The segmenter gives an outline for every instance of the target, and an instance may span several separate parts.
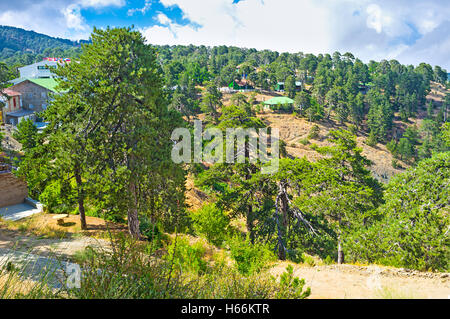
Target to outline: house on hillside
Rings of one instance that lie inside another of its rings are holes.
[[[275,91],[280,92],[284,92],[285,88],[285,86],[284,82],[278,82],[275,86]]]
[[[36,112],[40,112],[46,109],[51,93],[59,93],[56,89],[57,85],[57,81],[53,78],[27,78],[9,88],[21,93],[22,99],[22,104],[24,109],[31,110]]]
[[[278,82],[275,86],[275,91],[280,92],[284,92],[285,90],[285,82]],[[295,84],[296,88],[294,89],[297,91],[301,91],[302,87],[302,82],[300,81],[296,81]]]
[[[264,102],[265,109],[288,111],[292,110],[294,102],[295,101],[285,96],[281,96],[279,97],[275,97],[268,100]]]
[[[22,106],[21,93],[15,91],[10,89],[4,89],[0,94],[0,102],[1,102],[3,106],[1,110],[0,109],[1,113],[0,120],[4,123],[8,123],[7,119],[7,115],[21,110]]]
[[[57,81],[53,78],[27,78],[8,88],[9,91],[14,92],[15,97],[20,96],[20,107],[5,112],[5,122],[16,126],[21,120],[30,119],[34,122],[38,120],[37,113],[41,112],[46,109],[52,93],[59,93],[56,89]],[[38,121],[37,126],[42,128],[42,124]],[[8,100],[8,105],[12,105],[11,104]]]
[[[230,89],[238,91],[243,90],[253,90],[254,88],[247,79],[243,79],[239,80],[236,80],[230,83],[229,86]]]
[[[18,69],[20,77],[11,81],[10,82],[14,85],[21,82],[25,79],[29,79],[31,78],[36,79],[53,78],[56,76],[51,72],[59,66],[62,66],[67,63],[69,63],[72,61],[69,59],[51,58],[44,58],[42,61],[29,65],[19,68]]]

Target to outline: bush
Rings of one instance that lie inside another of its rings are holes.
[[[310,295],[311,291],[309,287],[303,293],[303,290],[305,283],[304,279],[300,279],[293,276],[293,268],[290,264],[284,273],[280,276],[280,285],[281,289],[277,294],[277,298],[282,299],[288,298],[290,297],[296,299],[305,299]]]
[[[376,136],[376,135],[371,132],[365,142],[365,144],[372,147],[376,146],[377,142],[378,144],[378,140]]]
[[[392,154],[395,156],[397,155],[397,145],[398,143],[393,139],[387,143],[386,146],[386,147],[390,152]]]
[[[357,135],[357,130],[358,132],[357,126],[353,124],[352,124],[348,126],[348,130],[354,135]]]
[[[309,132],[308,137],[310,139],[317,139],[315,138],[319,137],[320,129],[318,125],[316,124],[314,125],[313,125]]]
[[[303,138],[299,140],[299,143],[303,144],[301,145],[306,145],[310,143],[308,138]]]
[[[334,264],[334,259],[329,255],[325,258],[324,262],[327,266],[328,265]]]
[[[287,259],[291,261],[296,263],[300,263],[304,261],[303,258],[303,253],[301,249],[299,248],[295,249],[291,249],[287,250]]]
[[[162,228],[159,224],[153,223],[151,221],[148,217],[144,216],[143,215],[140,219],[140,224],[139,226],[141,234],[142,235],[144,236],[152,243],[151,248],[153,251],[163,247],[163,243],[169,238],[163,233]]]
[[[66,213],[70,213],[75,207],[75,202],[71,196],[74,188],[71,182],[66,183],[62,183],[59,181],[54,181],[49,183],[39,197],[39,201],[44,205],[49,212],[59,214]]]
[[[207,204],[197,211],[190,216],[192,217],[194,230],[199,234],[204,236],[209,242],[217,246],[221,246],[225,239],[229,230],[229,219],[227,215],[220,209],[214,204]]]
[[[313,257],[305,254],[303,254],[303,261],[307,264],[312,267],[316,265],[316,263]]]
[[[164,257],[169,263],[173,263],[174,268],[181,272],[188,271],[193,272],[196,274],[200,274],[205,272],[207,268],[207,262],[203,259],[205,255],[205,249],[201,242],[198,242],[190,246],[188,239],[184,238],[178,238],[172,242],[168,249],[168,254]]]
[[[65,273],[61,279],[61,274],[50,273],[35,283],[31,281],[29,286],[25,285],[23,277],[15,276],[16,272],[8,272],[0,267],[0,279],[5,278],[4,284],[0,292],[0,298],[53,298],[76,299],[149,299],[172,298],[207,299],[211,298],[220,299],[243,299],[306,298],[309,294],[309,289],[302,293],[303,281],[293,276],[293,271],[287,270],[279,279],[264,273],[260,273],[249,276],[244,276],[223,262],[219,266],[211,265],[206,272],[198,273],[190,271],[186,269],[182,272],[173,267],[172,258],[155,258],[147,253],[142,245],[124,236],[117,236],[111,243],[112,249],[105,250],[88,248],[88,251],[78,254],[77,261],[83,269],[80,288],[69,289],[65,284],[59,289],[52,289],[45,284],[49,282],[66,282],[71,273]]]
[[[276,257],[273,252],[268,246],[259,243],[251,244],[251,243],[248,237],[244,240],[240,236],[236,236],[231,239],[228,242],[231,254],[231,256],[235,262],[236,267],[239,272],[244,275],[250,275],[258,273],[265,268],[270,261],[276,260]]]

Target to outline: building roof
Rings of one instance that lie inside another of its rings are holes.
[[[19,96],[22,94],[19,92],[15,91],[8,88],[7,88],[2,91],[2,92],[7,95],[12,97],[15,96]]]
[[[53,78],[38,78],[34,79],[28,79],[29,81],[45,88],[51,91],[56,93],[58,92],[56,89],[57,85],[58,85],[57,81]]]
[[[246,79],[242,79],[240,80],[235,80],[236,84],[238,84],[240,86],[249,86],[250,84],[248,80]]]
[[[56,93],[61,92],[56,89],[56,88],[58,84],[56,80],[53,78],[22,78],[14,80],[15,84],[16,85],[25,81],[29,81],[35,84],[45,88],[51,91]]]
[[[287,97],[275,97],[270,99],[269,100],[264,102],[265,105],[278,105],[293,104],[294,102],[295,101]]]
[[[28,110],[19,110],[19,111],[7,113],[7,115],[13,117],[17,117],[17,118],[26,116],[35,113],[34,111]]]

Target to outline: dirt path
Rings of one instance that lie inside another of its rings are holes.
[[[76,252],[84,250],[87,246],[96,247],[107,247],[109,241],[85,236],[78,236],[70,238],[56,239],[42,238],[34,236],[26,236],[15,230],[0,229],[0,249],[7,249],[36,254],[44,256],[52,256],[57,255],[63,258],[67,258],[74,255]]]
[[[294,266],[294,275],[300,278],[304,278],[307,286],[311,288],[312,293],[310,298],[316,299],[389,298],[418,298],[447,299],[450,295],[450,273],[435,273],[412,271],[388,267],[343,265],[316,266],[312,267],[284,262],[280,262],[270,269],[270,274],[279,275],[284,272],[288,264]],[[61,239],[45,239],[33,236],[27,236],[17,231],[0,228],[0,256],[15,251],[18,259],[23,253],[32,254],[33,258],[47,262],[50,257],[60,256],[65,261],[71,256],[89,246],[100,247],[108,247],[108,241],[89,237],[79,236]]]
[[[401,298],[446,299],[450,297],[450,277],[448,273],[432,273],[412,271],[401,269],[378,266],[369,266],[337,265],[309,267],[292,264],[294,268],[294,275],[305,279],[306,285],[311,287],[311,299],[346,299]],[[277,275],[281,274],[285,269],[288,263],[280,263],[270,270],[272,274]]]

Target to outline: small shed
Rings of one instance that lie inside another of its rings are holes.
[[[275,91],[279,91],[278,92],[286,90],[285,89],[285,83],[283,82],[278,82],[275,87]]]

